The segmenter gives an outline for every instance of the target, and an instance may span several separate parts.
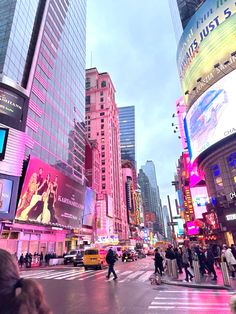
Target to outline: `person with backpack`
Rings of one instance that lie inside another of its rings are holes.
[[[117,260],[117,258],[115,252],[110,248],[108,251],[107,255],[106,256],[106,261],[108,265],[108,273],[106,277],[108,279],[110,278],[110,274],[113,273],[114,277],[113,280],[116,280],[118,278],[114,269],[114,265]]]

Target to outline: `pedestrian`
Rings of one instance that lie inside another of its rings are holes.
[[[232,252],[231,248],[228,247],[225,252],[225,258],[228,266],[233,278],[235,278],[236,264],[236,260]]]
[[[115,280],[118,278],[116,274],[114,269],[114,265],[117,260],[117,258],[115,252],[110,248],[108,251],[107,255],[106,256],[106,261],[108,265],[108,273],[106,277],[108,279],[110,278],[110,274],[113,273],[114,278],[112,279]]]
[[[183,273],[182,268],[182,252],[179,248],[175,248],[174,250],[175,256],[176,259],[179,272],[179,274],[182,274]]]
[[[19,264],[21,268],[23,267],[24,263],[24,258],[23,253],[22,253],[19,259]]]
[[[212,247],[209,245],[205,254],[206,258],[206,262],[207,268],[210,274],[212,273],[214,277],[211,279],[215,281],[217,280],[217,278],[216,272],[214,266],[215,259],[214,261],[214,256],[212,251]]]
[[[185,272],[186,277],[185,278],[184,282],[189,282],[189,278],[190,276],[190,280],[191,282],[194,276],[190,273],[189,268],[190,267],[189,260],[188,249],[184,246],[183,245],[182,252],[183,252],[182,257],[182,262]]]
[[[43,262],[43,252],[41,252],[40,257],[40,266],[42,266]]]
[[[0,248],[0,310],[0,314],[12,314],[10,313],[19,314],[53,314],[46,303],[42,288],[40,284],[35,281],[31,279],[26,279],[20,278],[19,271],[17,263],[10,253]]]
[[[156,248],[154,252],[155,270],[155,275],[156,273],[160,274],[161,277],[163,272],[164,272],[163,263],[163,259],[159,252],[158,253],[158,248]]]
[[[236,248],[234,244],[231,244],[231,251],[235,259],[236,259]]]

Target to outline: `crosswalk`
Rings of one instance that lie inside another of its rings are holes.
[[[171,310],[175,313],[189,313],[193,314],[200,313],[222,313],[227,314],[231,313],[229,308],[229,304],[230,298],[233,293],[228,291],[217,291],[209,290],[211,291],[194,290],[190,289],[186,290],[178,290],[159,290],[153,301],[151,303],[148,308],[150,313],[157,313],[159,310],[161,314]]]
[[[64,280],[69,281],[74,280],[83,281],[87,279],[94,280],[104,279],[107,273],[107,269],[103,270],[88,270],[86,271],[82,268],[71,269],[66,271],[62,270],[33,270],[21,271],[21,277],[24,278],[36,279],[51,280],[49,279],[56,280]],[[153,274],[153,271],[139,270],[136,269],[135,271],[129,270],[131,271],[125,271],[115,270],[118,275],[118,279],[117,281],[121,283],[128,282],[135,280],[139,282],[143,282],[148,281],[149,277]],[[114,280],[112,274],[111,277],[108,281]]]

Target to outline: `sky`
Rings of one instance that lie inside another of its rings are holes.
[[[116,89],[116,102],[118,107],[135,105],[136,155],[138,169],[148,160],[153,160],[156,167],[157,180],[163,205],[167,205],[167,195],[170,194],[172,206],[176,197],[174,188],[171,184],[174,178],[177,161],[181,153],[181,143],[178,138],[178,134],[173,132],[172,123],[178,123],[172,116],[175,111],[175,102],[181,95],[180,86],[176,64],[176,41],[169,6],[167,0],[87,0],[87,68],[96,67],[99,72],[108,72]]]

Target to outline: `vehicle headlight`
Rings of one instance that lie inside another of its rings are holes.
[[[76,256],[74,256],[73,259],[76,259]]]

